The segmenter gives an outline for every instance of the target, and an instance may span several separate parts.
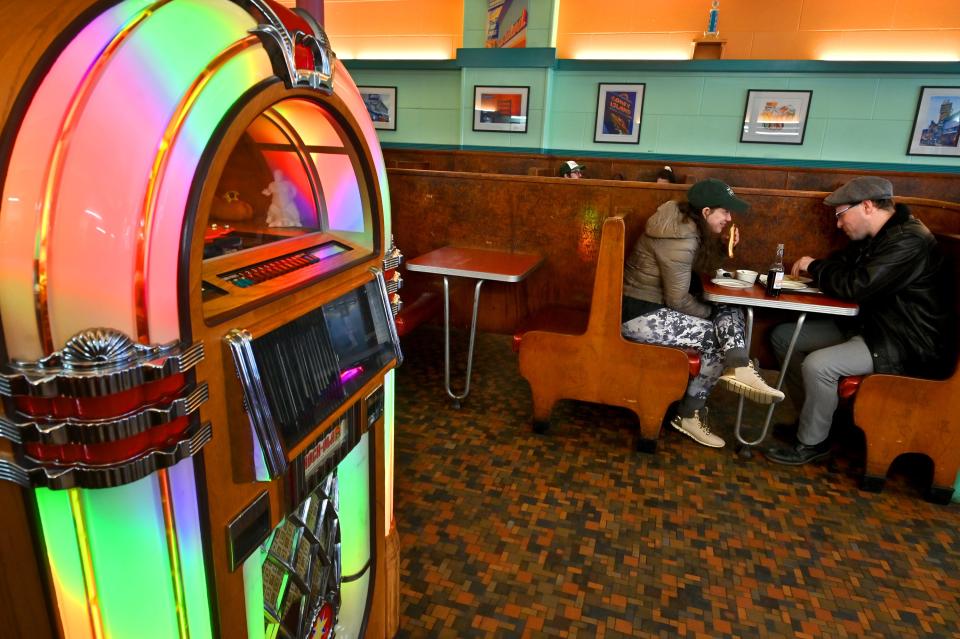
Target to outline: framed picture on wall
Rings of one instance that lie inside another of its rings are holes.
[[[594,142],[637,144],[639,140],[645,84],[609,84],[599,83],[598,88],[598,95]]]
[[[389,87],[357,86],[359,90],[375,128],[386,130],[396,130],[397,124],[397,87]]]
[[[474,86],[474,108],[473,131],[485,131],[527,133],[529,87],[495,86]]]
[[[960,87],[938,87],[922,86],[920,92],[913,130],[907,152],[909,155],[960,156]]]
[[[740,141],[746,143],[791,144],[799,145],[803,143],[808,115],[813,91],[805,90],[796,91],[774,90],[748,90]]]

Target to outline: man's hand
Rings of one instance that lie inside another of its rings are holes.
[[[795,277],[799,276],[802,273],[806,273],[809,266],[815,259],[815,258],[808,256],[803,256],[794,263],[791,269],[790,274]]]

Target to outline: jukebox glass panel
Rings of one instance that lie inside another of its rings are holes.
[[[323,104],[298,97],[280,101],[263,111],[247,126],[227,157],[213,193],[203,239],[203,299],[208,317],[317,277],[337,272],[375,254],[375,212],[371,210],[370,184],[360,159],[362,152],[349,129]]]

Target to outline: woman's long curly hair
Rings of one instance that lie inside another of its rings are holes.
[[[703,215],[692,206],[688,201],[678,202],[678,208],[683,215],[694,222],[698,229],[701,241],[693,262],[693,267],[696,272],[712,277],[714,272],[721,266],[726,256],[726,247],[720,235],[712,231]]]

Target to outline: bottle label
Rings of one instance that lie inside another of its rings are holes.
[[[782,289],[782,283],[784,276],[784,272],[780,271],[775,273],[773,285],[773,289]]]

